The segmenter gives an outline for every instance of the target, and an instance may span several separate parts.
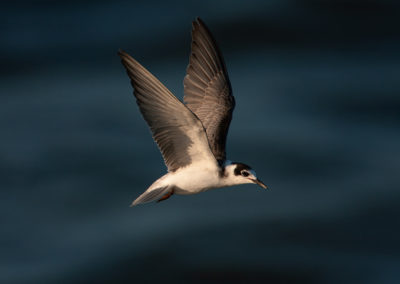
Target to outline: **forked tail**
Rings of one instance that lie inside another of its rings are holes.
[[[146,203],[154,201],[161,201],[169,198],[173,193],[173,188],[169,186],[165,186],[163,187],[159,187],[154,189],[148,190],[141,194],[137,199],[132,202],[131,207],[132,207],[139,204]]]

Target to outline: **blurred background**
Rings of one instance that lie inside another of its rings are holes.
[[[79,1],[4,1],[0,11],[0,213],[1,217],[0,252],[0,283],[367,283],[400,283],[400,133],[399,129],[400,115],[400,42],[396,1],[293,1]],[[154,74],[180,99],[183,95],[183,79],[189,58],[191,21],[200,16],[213,33],[224,55],[237,103],[228,139],[228,159],[249,164],[272,190],[268,191],[249,185],[215,190],[193,196],[173,196],[168,201],[129,208],[130,203],[166,170],[161,156],[135,103],[129,81],[117,55],[118,48],[126,50]]]

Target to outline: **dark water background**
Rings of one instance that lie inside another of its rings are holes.
[[[1,217],[0,254],[0,283],[361,283],[400,283],[400,80],[400,44],[397,1],[277,1],[224,1],[149,1],[137,3],[130,1],[27,1],[3,2],[0,12],[0,212]],[[250,185],[216,190],[190,197],[175,196],[165,202],[129,208],[129,203],[165,171],[161,157],[135,104],[129,82],[117,55],[118,48],[123,48],[144,65],[181,99],[183,90],[182,82],[189,56],[191,21],[197,16],[202,17],[214,34],[224,54],[237,103],[228,143],[228,158],[252,165],[261,179],[273,189],[269,192]]]

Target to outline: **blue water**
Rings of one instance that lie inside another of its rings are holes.
[[[400,130],[399,32],[395,24],[395,4],[389,1],[374,2],[258,1],[246,4],[228,1],[182,2],[91,2],[18,1],[6,4],[0,11],[0,138],[0,210],[1,215],[0,254],[0,283],[349,283],[398,283],[400,279],[400,175]],[[237,103],[228,139],[228,158],[252,165],[260,178],[273,190],[267,191],[251,185],[215,190],[193,196],[174,196],[167,201],[130,208],[129,204],[156,179],[166,172],[161,157],[137,108],[128,79],[117,55],[118,48],[126,50],[160,79],[177,97],[182,98],[182,82],[189,56],[191,20],[200,15],[213,32],[224,54]]]

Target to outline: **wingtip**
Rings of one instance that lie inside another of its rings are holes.
[[[208,27],[205,23],[200,17],[196,17],[195,21],[192,22],[192,33],[198,32],[202,33],[206,33],[209,34],[210,37],[212,37],[211,32]],[[214,38],[213,40],[215,41]]]
[[[127,53],[123,50],[120,48],[119,48],[117,53],[119,53],[117,54],[121,57],[126,56]]]
[[[140,66],[140,64],[129,54],[123,50],[121,49],[118,50],[118,55],[119,55],[123,64],[125,65],[126,62],[128,62],[132,65]]]
[[[197,17],[199,16],[195,17],[194,21],[192,21],[192,25],[193,31],[197,26],[201,26],[205,24],[204,23],[203,20],[199,17]]]
[[[121,49],[119,49],[118,54],[120,58],[123,65],[124,65],[127,69],[129,65],[132,69],[134,67],[136,68],[141,66],[133,57],[126,52]]]
[[[195,19],[197,23],[202,24],[204,24],[204,22],[198,15]]]

